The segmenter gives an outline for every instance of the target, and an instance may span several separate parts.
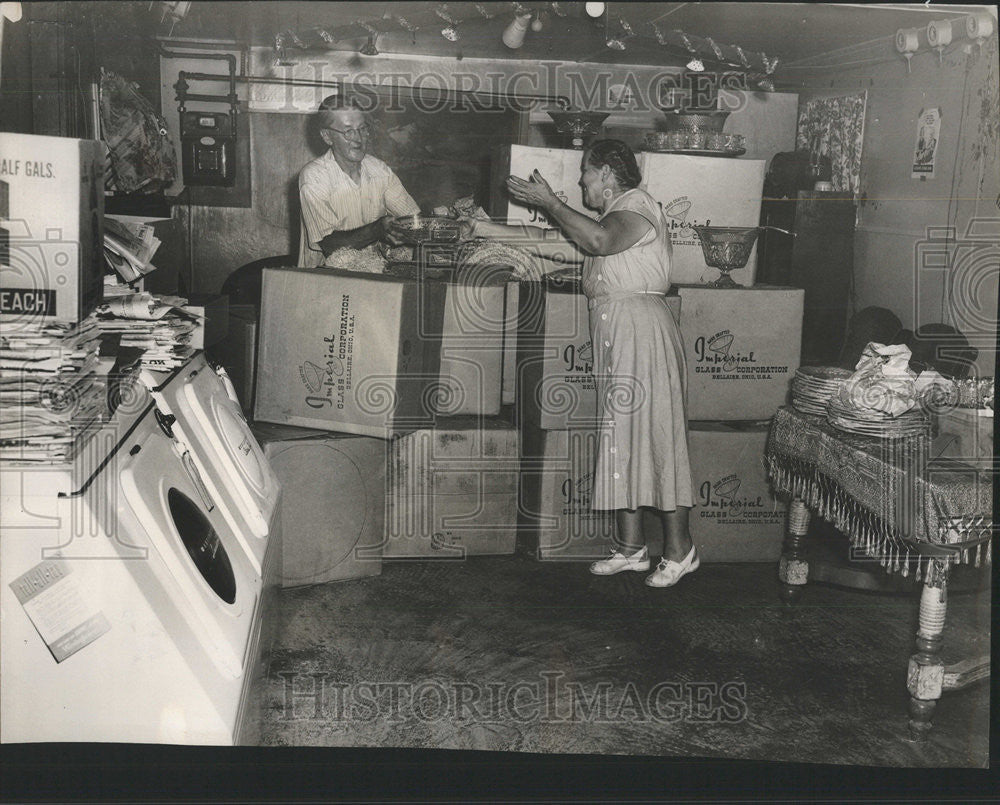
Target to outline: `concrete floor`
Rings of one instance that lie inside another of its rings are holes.
[[[471,558],[461,562],[386,562],[380,576],[282,591],[277,643],[271,655],[263,731],[264,745],[438,748],[577,754],[653,755],[903,767],[984,767],[988,765],[989,683],[946,694],[937,708],[930,739],[920,744],[908,741],[905,677],[917,622],[918,587],[896,594],[864,592],[820,584],[810,585],[799,605],[780,604],[774,564],[708,564],[667,591],[645,587],[640,572],[594,578],[578,563],[540,563],[521,556]],[[966,592],[951,591],[943,654],[946,663],[989,653],[990,611],[988,575],[960,568]]]

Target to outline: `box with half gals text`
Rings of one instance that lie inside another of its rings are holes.
[[[101,299],[104,270],[103,233],[104,188],[104,145],[98,141],[25,134],[0,133],[0,315],[7,333],[34,328],[52,322],[76,324],[92,312]]]

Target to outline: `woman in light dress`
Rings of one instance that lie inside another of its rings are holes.
[[[662,561],[645,582],[652,587],[668,587],[700,566],[687,524],[693,500],[685,411],[686,372],[679,329],[663,298],[670,286],[671,246],[668,225],[657,202],[638,186],[642,179],[632,150],[620,140],[597,140],[583,153],[580,182],[585,206],[600,212],[596,220],[572,209],[559,198],[537,170],[527,180],[512,176],[507,179],[508,192],[517,202],[540,209],[567,240],[552,238],[553,232],[536,227],[511,226],[465,218],[463,235],[495,238],[531,247],[541,257],[564,259],[574,245],[584,254],[582,290],[588,297],[596,383],[600,410],[600,436],[591,506],[594,510],[614,510],[618,537],[608,557],[589,566],[597,576],[650,569],[650,561],[642,524],[641,506],[655,509],[663,528],[664,542]]]

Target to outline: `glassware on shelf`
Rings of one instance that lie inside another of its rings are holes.
[[[687,133],[683,131],[673,131],[667,133],[666,139],[667,147],[672,150],[684,150],[687,146]]]
[[[712,132],[707,135],[706,142],[706,147],[711,150],[718,151],[722,151],[727,149],[727,142],[728,136],[720,132]]]
[[[688,132],[686,148],[690,150],[703,150],[706,146],[706,133],[698,130],[692,130]]]

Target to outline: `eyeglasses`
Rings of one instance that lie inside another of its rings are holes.
[[[346,139],[357,139],[359,140],[367,138],[370,134],[371,130],[368,124],[357,128],[341,130],[333,127],[325,127],[329,130],[338,133]]]

